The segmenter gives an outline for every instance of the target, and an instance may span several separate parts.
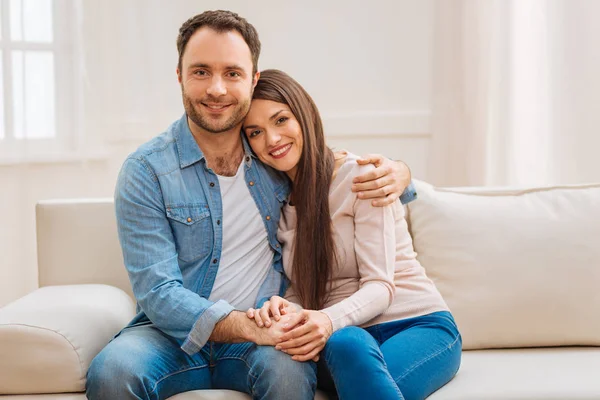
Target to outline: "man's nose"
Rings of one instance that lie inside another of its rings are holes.
[[[225,83],[222,78],[218,76],[214,76],[211,80],[210,84],[207,90],[207,94],[217,97],[218,96],[222,96],[226,94],[227,94],[227,89]]]

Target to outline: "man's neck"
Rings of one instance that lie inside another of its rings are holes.
[[[188,124],[196,142],[203,153],[208,166],[218,175],[227,176],[234,176],[236,173],[244,155],[243,145],[240,133],[240,126],[237,126],[231,130],[215,134],[204,130],[198,127],[192,122],[188,120]]]

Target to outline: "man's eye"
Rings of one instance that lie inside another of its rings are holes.
[[[240,77],[241,75],[240,73],[236,72],[230,72],[229,75],[231,77]]]
[[[196,71],[193,73],[200,76],[205,76],[207,74],[206,71],[200,70]]]

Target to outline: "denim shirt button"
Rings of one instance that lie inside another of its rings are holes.
[[[210,182],[209,186],[210,184],[210,187],[214,187],[215,186],[214,182]]]
[[[270,216],[266,216],[266,220],[270,221],[269,220],[272,218]]]
[[[217,225],[220,225],[221,222],[222,221],[218,220],[216,221]]]
[[[248,155],[246,158],[246,162],[249,162],[250,161],[250,157]]]
[[[213,264],[216,264],[218,260],[216,258],[214,259],[213,260]]]
[[[249,184],[250,186],[254,186],[254,182],[252,181],[250,181]]]
[[[192,218],[188,217],[187,220],[187,222],[192,222]]]
[[[276,248],[279,248],[280,246],[280,244],[276,244]]]

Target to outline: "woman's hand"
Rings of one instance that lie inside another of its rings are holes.
[[[280,321],[282,315],[289,314],[296,311],[296,308],[294,304],[279,296],[272,296],[270,300],[266,301],[260,309],[249,308],[246,314],[250,319],[254,319],[258,327],[270,327],[272,323],[271,318],[272,318],[276,321]]]
[[[280,342],[276,345],[276,349],[280,350],[292,356],[292,359],[299,361],[318,360],[318,356],[331,335],[333,330],[330,318],[323,312],[311,310],[304,310],[299,313],[301,317],[299,324],[283,329],[288,331],[281,336]]]
[[[385,206],[394,203],[402,194],[411,181],[411,175],[410,170],[404,162],[400,161],[392,161],[378,154],[368,155],[356,161],[360,165],[373,164],[376,168],[362,175],[355,177],[353,181],[352,192],[358,192],[359,199],[369,199],[373,197],[372,206]]]

